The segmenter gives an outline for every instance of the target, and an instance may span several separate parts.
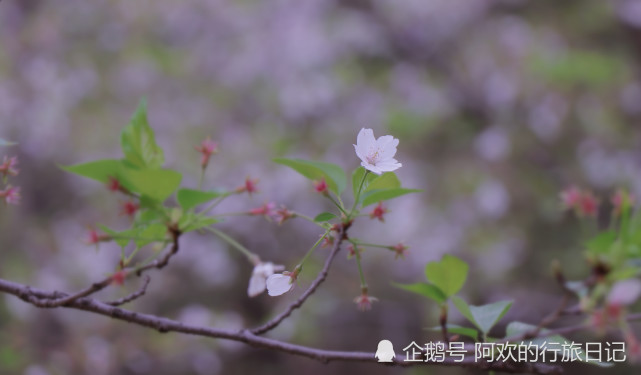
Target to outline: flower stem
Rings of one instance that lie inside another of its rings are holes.
[[[204,228],[213,233],[222,239],[234,248],[242,253],[251,261],[256,258],[256,255],[249,250],[234,239],[229,236],[225,233],[213,227]]]
[[[203,181],[204,181],[205,172],[205,168],[201,168],[201,171],[198,184],[198,190],[202,190]]]
[[[355,239],[350,239],[350,243],[351,242],[356,245],[360,245],[362,246],[379,248],[390,249],[390,246],[377,244],[367,243],[359,241]]]
[[[325,238],[330,232],[330,230],[327,230],[315,243],[305,255],[303,258],[296,267],[297,268],[301,268],[304,263],[318,246]]]
[[[343,215],[348,216],[347,212],[344,209],[341,204],[338,203],[331,195],[327,194],[327,198],[338,208]]]
[[[360,183],[359,188],[355,197],[354,203],[352,207],[348,216],[349,217],[351,217],[358,204],[363,186],[367,176],[368,175],[370,171],[366,170],[364,174]]]
[[[299,217],[316,225],[322,228],[326,228],[320,223],[315,221],[312,217],[296,212],[292,212],[294,216],[292,217]]]
[[[230,192],[227,192],[225,193],[224,193],[203,209],[202,214],[206,214],[207,213],[214,208],[226,198],[234,193]]]
[[[362,269],[361,260],[361,256],[358,250],[358,248],[355,248],[355,257],[358,268],[361,285],[361,288],[367,288],[367,284],[365,280],[364,274]]]

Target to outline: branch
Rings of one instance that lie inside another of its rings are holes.
[[[340,245],[347,237],[347,231],[350,225],[349,223],[341,225],[337,235],[337,239],[327,259],[323,268],[316,278],[305,292],[295,301],[291,304],[280,314],[260,327],[255,328],[250,331],[254,334],[259,335],[269,331],[275,328],[285,319],[290,316],[295,309],[300,308],[309,296],[311,296],[320,285],[326,278],[333,260],[340,249]]]
[[[67,305],[81,298],[89,296],[97,292],[102,290],[108,286],[113,282],[113,277],[110,276],[100,281],[94,283],[82,290],[74,294],[56,293],[48,297],[35,300],[32,303],[38,307],[45,308],[54,308]],[[133,269],[123,269],[127,277],[130,273],[126,271],[135,271],[135,274],[139,276],[144,272],[153,268],[161,269],[167,265],[171,257],[178,252],[179,248],[178,240],[181,234],[179,230],[175,228],[169,228],[172,238],[172,248],[161,258],[144,266]]]
[[[232,340],[242,342],[255,347],[270,349],[317,360],[326,363],[333,361],[344,361],[377,363],[373,353],[367,352],[333,351],[314,348],[285,342],[255,335],[249,330],[230,330],[190,325],[166,318],[143,313],[134,312],[114,306],[105,303],[88,297],[82,297],[71,301],[60,307],[87,311],[119,320],[154,329],[162,333],[169,332],[177,332],[199,336]],[[487,362],[482,360],[476,361],[474,357],[467,357],[461,362],[457,362],[450,358],[445,358],[444,362],[410,362],[397,358],[387,365],[394,366],[437,365],[442,366],[475,368],[487,370],[496,370],[513,373],[519,373],[528,372],[538,374],[562,374],[559,367],[545,364],[535,363]],[[27,302],[37,306],[43,300],[59,298],[59,293],[40,290],[22,284],[0,279],[0,291],[14,295]]]
[[[142,287],[137,291],[117,300],[110,302],[105,303],[112,306],[120,306],[135,300],[143,296],[146,292],[146,290],[150,282],[150,277],[146,274],[144,279]]]

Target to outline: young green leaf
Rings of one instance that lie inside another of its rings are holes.
[[[469,267],[466,262],[452,255],[445,254],[440,261],[431,262],[426,265],[425,272],[427,280],[435,285],[449,297],[455,295],[463,286],[467,277]]]
[[[480,306],[469,305],[462,299],[458,297],[453,297],[452,300],[455,306],[459,311],[465,317],[485,334],[487,334],[491,329],[507,312],[512,305],[512,301],[501,301]]]
[[[608,252],[616,240],[617,236],[615,232],[611,231],[607,231],[601,233],[587,242],[586,245],[588,251],[594,254],[604,254]]]
[[[182,216],[179,222],[179,229],[184,233],[197,230],[206,227],[210,226],[221,221],[220,219],[215,218],[207,216],[197,215],[190,213]]]
[[[396,188],[390,188],[392,189],[372,190],[368,191],[362,195],[362,206],[365,207],[372,204],[402,196],[411,193],[422,192],[418,189]]]
[[[346,178],[344,170],[339,166],[334,164],[322,162],[310,161],[299,159],[275,158],[274,162],[290,167],[305,177],[312,180],[320,180],[324,178],[330,190],[339,195],[346,188]]]
[[[148,123],[147,116],[147,109],[146,100],[142,99],[135,113],[132,117],[129,124],[123,130],[121,134],[121,146],[126,159],[131,165],[137,168],[160,168],[164,162],[164,155],[163,151],[156,142],[154,133]]]
[[[316,222],[325,222],[333,219],[336,218],[336,215],[332,213],[327,212],[323,212],[315,217],[314,220]]]
[[[86,163],[78,164],[70,166],[60,166],[60,168],[68,172],[72,173],[104,183],[108,182],[110,177],[113,178],[117,178],[121,175],[124,168],[122,161],[118,160],[105,159],[103,160],[98,160]]]
[[[431,284],[423,283],[407,284],[391,283],[396,287],[415,293],[419,294],[428,298],[442,305],[447,300],[447,296],[436,286]]]
[[[181,174],[172,170],[162,169],[138,169],[124,168],[122,172],[124,179],[123,183],[127,181],[127,187],[134,192],[138,192],[158,202],[162,202],[174,193],[179,186],[182,178]]]
[[[128,245],[132,241],[133,237],[137,236],[139,229],[137,228],[131,228],[120,232],[112,229],[104,225],[100,224],[98,226],[101,230],[110,235],[115,237],[114,240],[119,246],[124,247]]]
[[[166,239],[167,229],[166,225],[159,223],[154,223],[140,229],[137,235],[138,239],[135,240],[136,247],[141,247],[154,242],[160,242]]]
[[[369,184],[365,190],[366,191],[394,189],[402,187],[400,181],[394,172],[386,172],[379,176],[375,176]]]
[[[192,189],[184,188],[177,191],[177,201],[184,211],[187,211],[192,208],[197,206],[208,202],[221,196],[225,194],[225,192],[219,191],[204,191]]]

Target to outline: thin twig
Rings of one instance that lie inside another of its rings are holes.
[[[150,282],[150,277],[146,274],[142,286],[137,291],[117,300],[109,302],[105,303],[112,306],[120,306],[133,301],[143,296],[146,292],[146,290]]]
[[[109,276],[99,282],[95,282],[79,292],[72,294],[63,294],[62,298],[60,293],[54,295],[48,299],[40,299],[33,302],[37,307],[46,308],[54,308],[67,305],[74,301],[84,297],[87,297],[97,292],[102,290],[108,286],[113,282],[113,276]],[[164,267],[168,264],[169,260],[179,250],[178,240],[180,233],[179,231],[170,229],[170,232],[172,236],[172,245],[170,250],[161,258],[144,266],[133,269],[125,269],[121,271],[127,277],[133,272],[139,276],[144,272],[150,269],[155,268],[160,269]]]
[[[336,240],[323,268],[316,278],[309,287],[297,300],[292,303],[280,314],[260,327],[255,328],[250,331],[254,334],[259,335],[274,329],[296,309],[301,307],[308,297],[315,292],[315,291],[326,278],[333,260],[340,249],[341,242],[346,238],[346,232],[350,224],[344,224],[339,229]]]

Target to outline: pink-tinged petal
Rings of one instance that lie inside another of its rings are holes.
[[[363,128],[358,134],[357,139],[357,143],[355,147],[357,155],[364,161],[370,149],[377,147],[376,146],[376,140],[373,133],[372,129]]]
[[[390,172],[402,167],[402,164],[398,162],[394,159],[389,159],[391,160],[383,162],[377,164],[378,169],[383,172]]]
[[[607,298],[608,304],[615,305],[620,305],[625,306],[629,305],[633,303],[638,299],[641,294],[641,281],[634,279],[630,279],[626,280],[620,281],[613,286]]]
[[[266,279],[266,285],[268,292],[269,296],[278,296],[283,294],[289,291],[293,288],[292,278],[290,276],[281,274],[273,274]]]
[[[389,135],[383,136],[378,139],[377,143],[380,150],[379,154],[380,156],[380,160],[383,161],[390,158],[393,158],[397,151],[397,147],[399,142],[399,140]]]
[[[354,144],[353,147],[354,145],[356,155],[363,161],[367,160],[366,159],[365,155],[359,147],[358,145]]]
[[[370,164],[364,161],[362,161],[361,164],[364,168],[376,174],[380,175],[383,172],[375,165]]]
[[[259,295],[265,291],[266,287],[266,279],[264,275],[260,274],[253,274],[250,279],[248,288],[247,292],[249,297],[254,297]]]

